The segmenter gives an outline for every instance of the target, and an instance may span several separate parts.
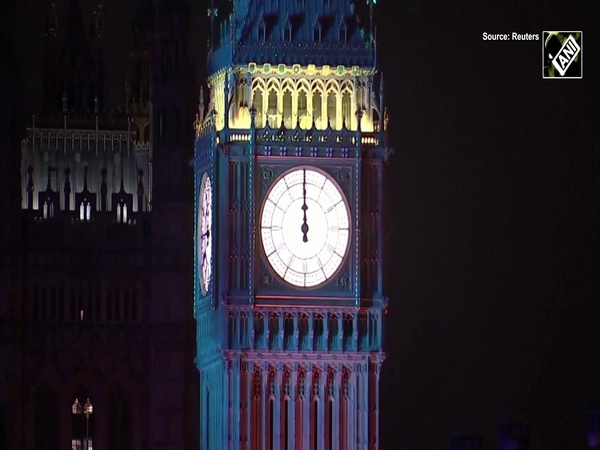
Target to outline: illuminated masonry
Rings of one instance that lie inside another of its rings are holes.
[[[384,358],[384,315],[388,305],[383,286],[383,168],[390,151],[387,146],[382,77],[377,73],[373,25],[374,5],[371,1],[300,0],[260,1],[233,0],[229,11],[208,10],[211,18],[211,50],[208,61],[210,95],[206,107],[201,93],[197,120],[194,161],[196,206],[195,245],[196,250],[194,311],[197,323],[197,364],[201,381],[201,448],[326,450],[375,449],[379,446],[379,371]]]

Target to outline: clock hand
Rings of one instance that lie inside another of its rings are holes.
[[[303,223],[301,227],[301,230],[303,234],[303,242],[308,242],[307,234],[309,230],[309,227],[307,223],[307,215],[306,210],[307,212],[308,207],[306,203],[306,168],[303,171],[303,203],[302,207],[303,213]]]

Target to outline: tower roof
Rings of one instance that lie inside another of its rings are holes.
[[[234,0],[232,14],[220,25],[219,30],[213,30],[213,50],[209,57],[209,71],[213,72],[231,64],[266,63],[332,65],[350,65],[369,66],[374,62],[371,22],[369,11],[370,0]]]

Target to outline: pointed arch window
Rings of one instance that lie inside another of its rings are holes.
[[[268,95],[267,109],[268,121],[269,126],[273,127],[277,127],[279,125],[277,120],[278,112],[278,96],[277,91],[274,87],[269,90]]]
[[[337,94],[333,91],[329,91],[327,98],[327,115],[328,123],[332,129],[336,130],[338,129],[337,122]]]
[[[283,95],[283,114],[284,124],[287,129],[292,129],[295,125],[293,122],[292,111],[292,93],[289,88],[284,90]]]
[[[264,126],[263,98],[264,92],[262,88],[256,87],[253,93],[252,104],[255,110],[255,125],[258,129]]]
[[[323,120],[322,105],[322,98],[323,98],[321,90],[314,90],[313,93],[312,103],[313,105],[313,121],[318,129],[324,129],[325,127],[326,120]]]
[[[43,204],[43,218],[46,219],[50,218],[54,216],[54,204],[50,198],[48,198]]]
[[[298,115],[300,119],[307,116],[308,107],[308,103],[307,101],[308,99],[306,90],[303,89],[299,91],[298,96]]]
[[[345,90],[342,94],[342,118],[344,126],[348,129],[351,129],[352,125],[352,102],[351,95],[349,91]]]

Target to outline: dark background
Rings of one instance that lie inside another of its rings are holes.
[[[572,2],[511,0],[422,2],[415,0],[379,0],[377,7],[379,64],[385,75],[386,101],[390,116],[390,144],[395,150],[388,172],[389,239],[387,357],[381,380],[381,449],[448,449],[451,435],[482,434],[486,450],[497,448],[499,424],[519,421],[531,427],[533,450],[586,449],[589,408],[600,405],[600,222],[599,173],[600,79],[599,75],[600,3],[594,0]],[[41,36],[49,2],[38,0],[6,0],[17,6],[9,17],[15,60],[3,66],[2,74],[20,87],[17,102],[27,119],[40,89]],[[482,32],[542,34],[543,30],[583,30],[584,80],[542,80],[541,41],[483,41]],[[123,83],[127,75],[134,1],[105,0],[104,4],[106,28],[107,96],[116,104],[124,94]],[[204,80],[206,1],[191,2],[191,57],[197,82]],[[81,0],[85,19],[89,20],[96,1]],[[9,149],[15,157],[3,160],[18,162],[18,148]]]

